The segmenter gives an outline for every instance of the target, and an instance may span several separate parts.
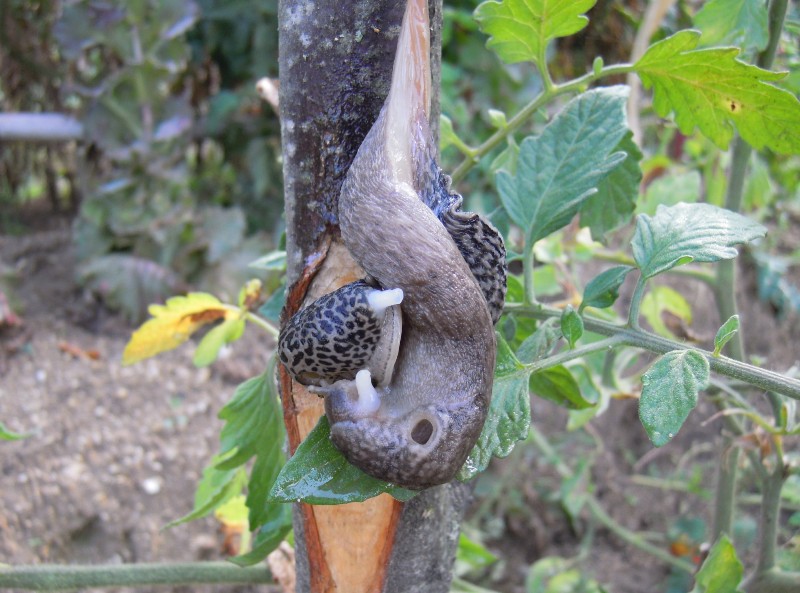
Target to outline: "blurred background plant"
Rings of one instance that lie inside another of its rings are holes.
[[[230,298],[253,272],[246,265],[272,247],[280,233],[282,205],[279,129],[276,114],[257,97],[254,84],[259,77],[276,75],[277,53],[275,2],[241,2],[174,0],[157,1],[69,0],[60,3],[11,0],[0,7],[3,40],[1,52],[4,74],[1,92],[3,111],[54,112],[74,114],[83,127],[82,137],[67,145],[11,143],[0,159],[3,174],[0,203],[6,205],[2,222],[6,232],[25,232],[12,215],[14,208],[47,197],[53,211],[77,211],[73,225],[78,281],[111,307],[120,310],[132,321],[141,321],[148,305],[191,287],[208,288]]]
[[[0,3],[1,110],[76,114],[85,128],[82,141],[65,144],[8,143],[0,156],[0,224],[4,233],[23,234],[37,222],[16,215],[35,205],[72,217],[79,281],[136,322],[141,320],[147,305],[192,287],[212,291],[231,302],[255,258],[280,246],[282,201],[279,129],[276,114],[256,96],[255,83],[261,76],[277,77],[276,1],[8,0]],[[661,462],[642,430],[619,431],[638,422],[629,405],[640,397],[639,375],[651,358],[628,349],[610,360],[599,352],[569,363],[562,383],[533,374],[530,390],[562,406],[536,399],[534,427],[506,461],[497,463],[477,479],[478,500],[461,541],[455,590],[603,591],[596,578],[579,570],[602,529],[630,539],[672,568],[659,590],[687,591],[692,570],[701,562],[713,519],[707,511],[714,494],[710,476],[720,461],[721,438],[711,442],[702,426],[685,429],[689,436]],[[453,171],[469,208],[488,213],[507,238],[513,274],[522,273],[523,238],[501,206],[493,179],[500,168],[513,173],[522,138],[539,131],[565,103],[559,99],[529,117],[497,145],[481,153],[477,165],[460,173],[460,164],[545,88],[531,65],[507,64],[487,48],[473,15],[479,0],[448,0],[444,10],[442,84],[443,170]],[[619,209],[587,232],[574,223],[536,242],[534,280],[537,298],[551,306],[579,305],[585,283],[605,264],[630,265],[631,214],[655,215],[656,207],[685,201],[725,205],[732,157],[698,132],[687,136],[645,101],[640,106],[640,152],[630,143],[625,146],[637,163],[629,180],[639,200],[615,200]],[[751,63],[768,39],[765,2],[608,0],[596,3],[585,30],[550,45],[550,72],[561,81],[592,70],[595,55],[610,63],[629,61],[648,5],[671,5],[652,36],[654,42],[690,26],[702,31],[701,45],[737,44]],[[753,155],[744,185],[742,211],[771,229],[765,241],[743,249],[745,279],[781,323],[796,324],[800,309],[798,224],[800,220],[800,157],[766,151]],[[691,279],[706,283],[712,275],[704,268],[654,285],[642,301],[642,315],[654,333],[676,340],[709,343],[718,314],[706,289],[686,289]],[[751,424],[735,443],[752,455],[740,464],[739,506],[731,537],[739,554],[753,559],[762,466],[775,461],[771,440]],[[798,570],[797,530],[800,525],[800,478],[792,474],[783,484],[778,566]],[[800,12],[791,5],[773,68],[790,73],[776,84],[800,94]],[[548,325],[512,313],[497,328],[518,355],[526,337]],[[655,497],[673,504],[667,525],[645,512],[624,529],[624,508],[649,505]],[[512,276],[509,301],[522,301],[523,284]],[[728,398],[743,409],[750,409],[717,385],[713,403]],[[281,301],[273,299],[264,315],[275,320]],[[264,268],[281,271],[280,257],[271,257]],[[554,323],[552,335],[540,348],[549,349],[558,337]],[[797,467],[796,452],[789,451],[787,466]],[[593,315],[613,319],[614,313],[597,309]],[[266,293],[275,293],[277,278],[270,278]]]

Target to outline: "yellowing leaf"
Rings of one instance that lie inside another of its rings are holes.
[[[168,350],[174,349],[188,339],[196,330],[205,325],[221,319],[228,319],[236,316],[239,312],[227,308],[214,296],[204,293],[191,293],[186,296],[175,297],[168,299],[165,305],[151,305],[148,310],[152,317],[134,332],[123,353],[122,364],[129,365]]]
[[[215,510],[214,515],[217,520],[229,527],[237,528],[243,531],[247,529],[249,525],[248,516],[249,511],[245,503],[246,499],[244,495],[238,495],[233,497]]]
[[[734,125],[744,140],[756,149],[768,148],[782,154],[800,154],[800,103],[793,94],[769,84],[785,77],[785,73],[771,72],[737,60],[740,49],[733,48],[696,49],[700,38],[699,31],[686,30],[677,33],[651,46],[634,66],[645,86],[654,88],[654,109],[663,118],[674,110],[676,123],[684,134],[690,134],[695,127],[722,149],[726,149],[734,134]]]
[[[482,2],[475,11],[475,17],[482,31],[490,36],[487,46],[492,49],[507,63],[530,61],[538,63],[544,54],[547,43],[554,38],[569,36],[583,29],[588,23],[588,18],[583,14],[595,5],[596,0],[503,0],[502,2],[492,1]]]

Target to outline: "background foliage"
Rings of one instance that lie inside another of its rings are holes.
[[[579,567],[591,550],[595,526],[601,526],[672,568],[661,590],[687,591],[698,563],[695,591],[734,592],[745,572],[738,556],[755,557],[753,518],[743,512],[723,537],[708,515],[676,516],[668,528],[656,534],[633,533],[611,518],[596,496],[598,460],[615,435],[598,435],[594,423],[617,404],[636,397],[643,429],[655,447],[671,442],[702,397],[726,420],[730,441],[714,440],[720,455],[673,468],[653,467],[627,478],[662,491],[712,499],[708,474],[733,443],[744,452],[740,494],[768,493],[770,475],[783,472],[777,494],[792,509],[778,522],[779,568],[797,569],[798,482],[794,399],[761,396],[741,382],[721,382],[716,375],[740,337],[738,317],[720,314],[716,338],[693,335],[693,315],[718,314],[683,295],[684,282],[719,283],[715,267],[697,265],[735,257],[734,246],[767,237],[738,250],[755,272],[758,296],[781,318],[795,324],[800,305],[796,271],[800,249],[791,231],[800,219],[800,128],[796,96],[800,90],[800,15],[791,7],[773,69],[785,77],[752,66],[769,39],[766,3],[754,0],[679,2],[661,23],[649,50],[624,68],[603,67],[627,61],[641,20],[641,2],[469,1],[447,2],[444,27],[442,122],[443,168],[451,172],[470,209],[487,213],[506,237],[510,255],[509,306],[498,326],[498,365],[490,421],[460,478],[477,478],[478,505],[461,540],[457,589],[502,588],[498,559],[486,548],[512,538],[514,521],[531,516],[530,497],[565,519],[583,541],[576,557],[536,558],[525,571],[524,589],[530,592],[607,590]],[[245,265],[280,244],[280,150],[276,115],[254,95],[255,79],[276,74],[275,2],[166,0],[158,3],[89,0],[55,3],[13,0],[0,6],[3,71],[3,110],[52,110],[80,114],[91,142],[88,147],[45,148],[16,145],[1,156],[0,204],[21,208],[48,196],[52,209],[72,208],[81,283],[138,322],[149,304],[190,288],[212,290],[222,299],[196,293],[149,310],[161,329],[185,341],[207,324],[222,320],[200,342],[195,363],[206,364],[251,321],[272,332],[282,292],[274,273],[283,269],[280,251],[260,260],[266,286],[249,284],[232,306],[238,287],[254,272]],[[344,462],[327,439],[324,420],[283,470],[278,403],[269,371],[241,385],[220,416],[225,422],[218,455],[208,464],[187,520],[230,505],[246,505],[254,539],[237,562],[256,563],[286,534],[290,521],[284,503],[303,498],[316,503],[350,502],[388,491],[401,500],[413,494],[369,479]],[[530,392],[565,409],[565,430],[552,436],[531,420]],[[639,129],[627,128],[625,76],[635,69],[654,98],[642,105]],[[736,130],[756,150],[744,181],[730,177],[737,164],[728,148]],[[553,4],[567,9],[543,22],[506,17]],[[723,209],[737,183],[742,183],[741,216]],[[512,469],[535,458],[545,477],[531,485],[530,474]],[[608,329],[623,327],[651,335],[644,346]],[[161,347],[143,348],[144,325],[130,343],[149,356]],[[673,344],[705,344],[710,357]],[[610,308],[618,299],[631,309],[622,318]],[[505,465],[489,466],[493,456],[510,456]],[[578,94],[599,78],[606,86]],[[7,231],[26,232],[4,217]],[[269,438],[252,423],[271,427]],[[21,437],[0,428],[5,439]],[[236,496],[249,485],[247,500]]]

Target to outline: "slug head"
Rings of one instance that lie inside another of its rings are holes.
[[[325,391],[326,413],[331,424],[331,440],[350,462],[369,474],[410,489],[419,490],[451,481],[464,463],[482,428],[487,412],[486,401],[482,398],[465,398],[460,401],[432,403],[403,413],[393,414],[384,409],[371,409],[370,399],[358,393],[357,381],[339,381]]]

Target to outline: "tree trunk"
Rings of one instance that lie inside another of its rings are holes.
[[[396,42],[405,5],[397,0],[336,0],[296,1],[282,0],[279,5],[280,99],[287,229],[287,303],[284,312],[286,319],[306,303],[364,275],[341,242],[337,222],[337,203],[341,185],[361,142],[373,124],[389,90]],[[448,592],[460,521],[468,499],[468,487],[455,483],[427,490],[404,505],[385,494],[364,503],[329,507],[300,504],[295,509],[298,591],[314,593],[330,592],[353,593]],[[290,452],[294,452],[324,411],[322,400],[291,380],[281,368],[281,388]],[[433,128],[438,129],[438,91],[440,80],[441,31],[441,0],[430,0],[432,68],[434,95]]]

